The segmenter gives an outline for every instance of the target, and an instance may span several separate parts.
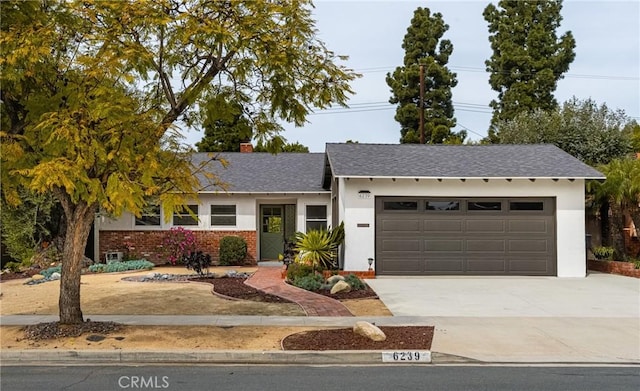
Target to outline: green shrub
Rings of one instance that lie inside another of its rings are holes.
[[[54,266],[56,267],[51,267],[47,269],[40,272],[40,274],[44,276],[47,279],[49,279],[53,273],[61,273],[61,266]]]
[[[5,268],[9,270],[14,273],[19,271],[22,265],[20,262],[8,262],[7,264],[6,262]]]
[[[346,276],[345,277],[345,282],[349,284],[350,285],[352,290],[360,290],[365,288],[365,284],[364,283],[359,277],[354,274],[350,274]]]
[[[231,265],[238,266],[244,264],[247,253],[247,246],[246,242],[243,238],[236,236],[225,236],[220,240],[219,259],[219,263],[224,266]]]
[[[640,260],[636,260],[632,261],[633,264],[635,269],[640,269]]]
[[[600,260],[606,259],[610,260],[612,259],[615,252],[615,249],[612,247],[601,246],[597,246],[592,249],[592,251],[595,257]]]
[[[320,290],[324,282],[324,280],[322,276],[318,274],[311,274],[313,275],[308,275],[297,278],[292,281],[292,284],[297,287],[310,291],[316,291]]]
[[[288,266],[287,271],[287,278],[289,281],[293,281],[296,279],[313,274],[313,267],[307,264],[295,262]]]
[[[105,271],[107,265],[105,264],[94,264],[89,266],[89,271],[95,273],[101,273]]]
[[[94,264],[89,267],[89,271],[99,273],[103,272],[107,273],[120,272],[131,270],[149,270],[156,266],[152,263],[143,259],[141,260],[136,260],[120,262],[113,262],[106,264]]]

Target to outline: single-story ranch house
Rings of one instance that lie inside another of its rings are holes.
[[[368,271],[370,258],[376,275],[531,275],[569,277],[584,277],[586,272],[585,223],[585,179],[604,180],[602,174],[552,145],[390,145],[347,143],[326,145],[326,153],[252,153],[251,144],[243,144],[243,152],[220,154],[230,164],[216,172],[229,189],[201,193],[198,201],[188,206],[199,219],[177,214],[167,224],[159,209],[139,218],[128,213],[115,220],[99,217],[96,222],[96,255],[103,260],[107,252],[122,251],[124,244],[135,247],[134,252],[153,261],[165,263],[159,248],[164,234],[172,227],[181,226],[195,231],[200,249],[217,258],[219,241],[224,235],[242,236],[248,243],[249,261],[276,259],[283,250],[283,240],[296,232],[345,223],[345,241],[340,256],[340,264],[345,271]],[[207,159],[209,154],[196,154],[196,159]]]

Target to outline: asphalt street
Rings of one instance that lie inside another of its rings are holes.
[[[95,391],[149,389],[198,391],[198,390],[287,391],[303,390],[307,391],[346,390],[352,391],[395,390],[461,390],[511,391],[516,390],[574,391],[637,391],[640,387],[640,366],[486,366],[342,366],[228,366],[164,365],[160,366],[47,366],[38,367],[1,366],[1,387],[3,391],[59,390],[70,391],[90,390]]]

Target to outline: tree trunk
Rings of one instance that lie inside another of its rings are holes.
[[[603,200],[600,206],[600,224],[601,234],[602,246],[611,246],[612,241],[611,236],[611,230],[612,232],[611,222],[609,216],[609,204],[608,200]]]
[[[623,211],[621,205],[613,201],[610,205],[612,213],[611,219],[612,227],[611,233],[612,239],[612,244],[616,252],[616,260],[623,260],[625,256],[626,252],[624,238],[625,219]]]
[[[60,285],[59,308],[60,324],[76,324],[84,322],[80,302],[80,287],[82,262],[87,241],[97,208],[96,204],[90,205],[83,201],[73,202],[62,189],[55,192],[57,197],[62,203],[65,213],[67,224],[66,226]]]

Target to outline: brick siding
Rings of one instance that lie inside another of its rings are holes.
[[[168,231],[99,231],[99,251],[100,261],[104,262],[106,252],[115,251],[121,251],[128,257],[144,258],[158,265],[162,265],[168,262],[166,255],[163,254],[162,243]],[[197,245],[197,249],[211,255],[214,264],[217,264],[219,257],[219,244],[221,239],[226,236],[239,236],[245,239],[247,243],[247,256],[245,260],[245,265],[257,265],[256,256],[257,235],[255,231],[194,231]]]

